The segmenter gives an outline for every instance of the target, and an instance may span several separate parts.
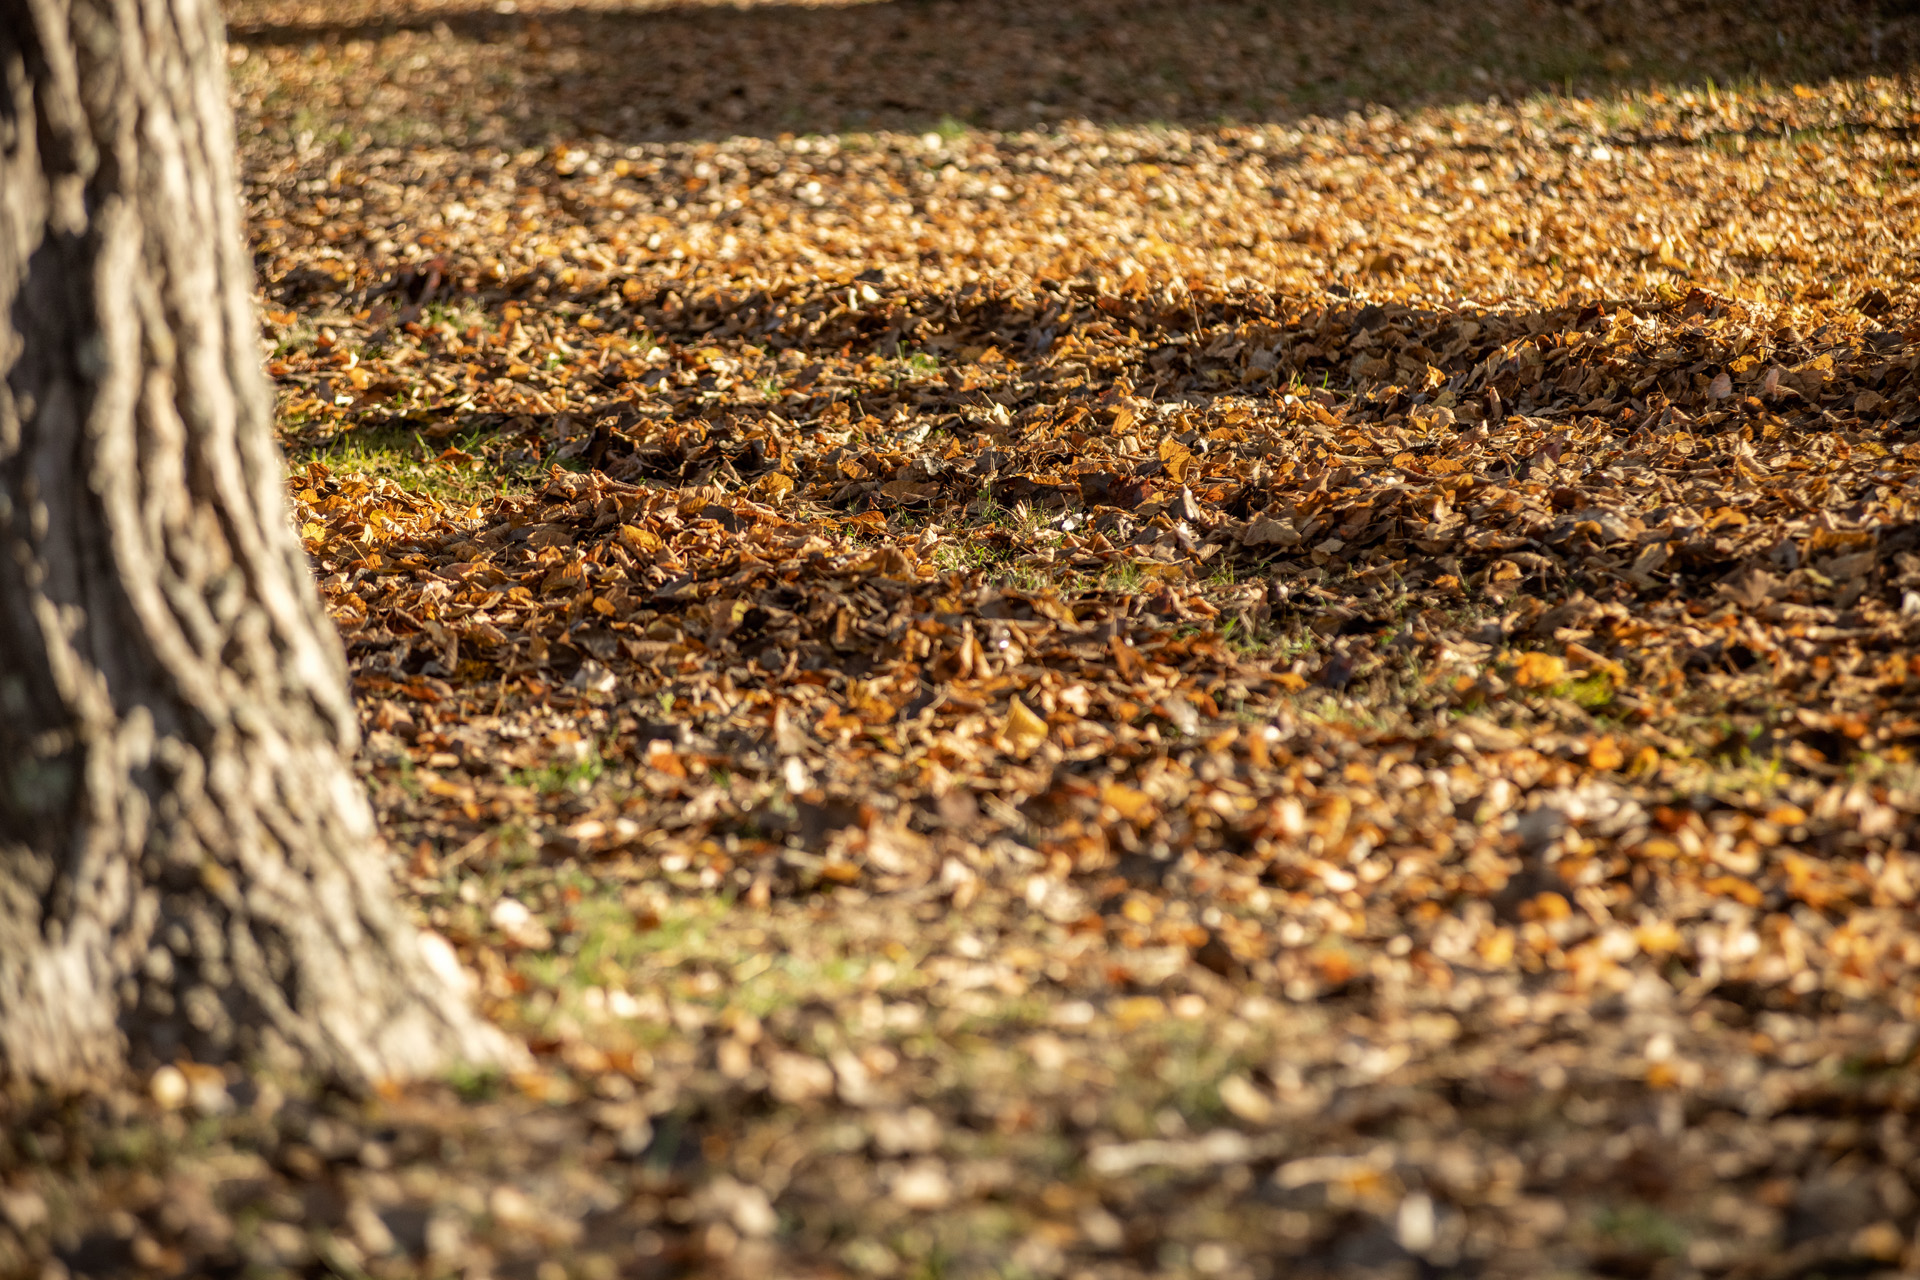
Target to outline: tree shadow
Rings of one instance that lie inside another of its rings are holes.
[[[625,142],[969,126],[1012,130],[1058,120],[1191,126],[1284,121],[1376,105],[1402,109],[1548,92],[1607,92],[1642,86],[1791,82],[1906,69],[1920,54],[1920,16],[1913,5],[1886,0],[1490,0],[1470,5],[1378,0],[890,0],[833,5],[664,3],[644,8],[491,5],[359,4],[324,23],[276,21],[284,0],[231,0],[230,39],[249,48],[373,41],[374,82],[396,78],[440,91],[443,134],[526,143],[597,134]],[[454,41],[473,46],[460,69],[445,77],[429,48]]]

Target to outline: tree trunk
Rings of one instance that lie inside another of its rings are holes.
[[[443,954],[436,965],[394,903],[387,860],[349,759],[356,735],[343,658],[288,520],[250,292],[219,16],[213,0],[0,0],[0,1078],[73,1084],[185,1055],[204,1062],[267,1060],[359,1081],[427,1074],[455,1060],[510,1062],[520,1051],[470,1012]]]

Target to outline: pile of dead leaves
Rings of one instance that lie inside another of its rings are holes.
[[[475,970],[484,1006],[535,1046],[540,1071],[367,1105],[182,1063],[138,1106],[21,1111],[1,1148],[0,1269],[53,1254],[72,1271],[759,1275],[1896,1274],[1920,1267],[1914,1139],[1920,716],[1920,222],[1912,18],[1866,5],[1764,16],[1733,5],[1499,6],[1476,18],[1409,6],[1035,6],[387,6],[328,17],[264,0],[234,7],[249,194],[298,523],[350,657],[366,730],[365,770],[419,913]],[[1467,51],[1423,72],[1423,42]]]

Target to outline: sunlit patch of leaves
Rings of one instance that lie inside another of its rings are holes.
[[[1910,18],[1784,26],[1733,7],[1190,6],[1157,27],[1111,6],[1081,32],[1082,6],[653,7],[641,15],[523,0],[514,14],[246,2],[235,7],[250,209],[297,524],[355,675],[367,776],[408,902],[473,971],[484,1009],[533,1045],[541,1067],[516,1079],[458,1078],[444,1110],[401,1097],[385,1117],[260,1099],[127,1145],[130,1167],[227,1132],[269,1156],[209,1180],[218,1197],[271,1185],[232,1247],[193,1235],[171,1181],[124,1188],[153,1269],[218,1256],[263,1271],[321,1265],[287,1206],[318,1214],[335,1271],[632,1271],[1256,1275],[1363,1257],[1439,1271],[1558,1271],[1912,1269],[1896,1120],[1911,1110],[1920,722],[1916,355],[1913,103]],[[716,66],[745,68],[737,97],[708,100]],[[1007,46],[1051,31],[1059,67]],[[717,58],[779,35],[780,59]]]

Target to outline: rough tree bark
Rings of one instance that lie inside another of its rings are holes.
[[[444,951],[427,951],[399,912],[368,804],[348,765],[356,730],[341,653],[289,524],[252,306],[216,0],[0,0],[0,1078],[72,1084],[185,1054],[204,1062],[267,1059],[356,1080],[417,1076],[455,1061],[515,1061],[518,1049],[470,1012]]]

